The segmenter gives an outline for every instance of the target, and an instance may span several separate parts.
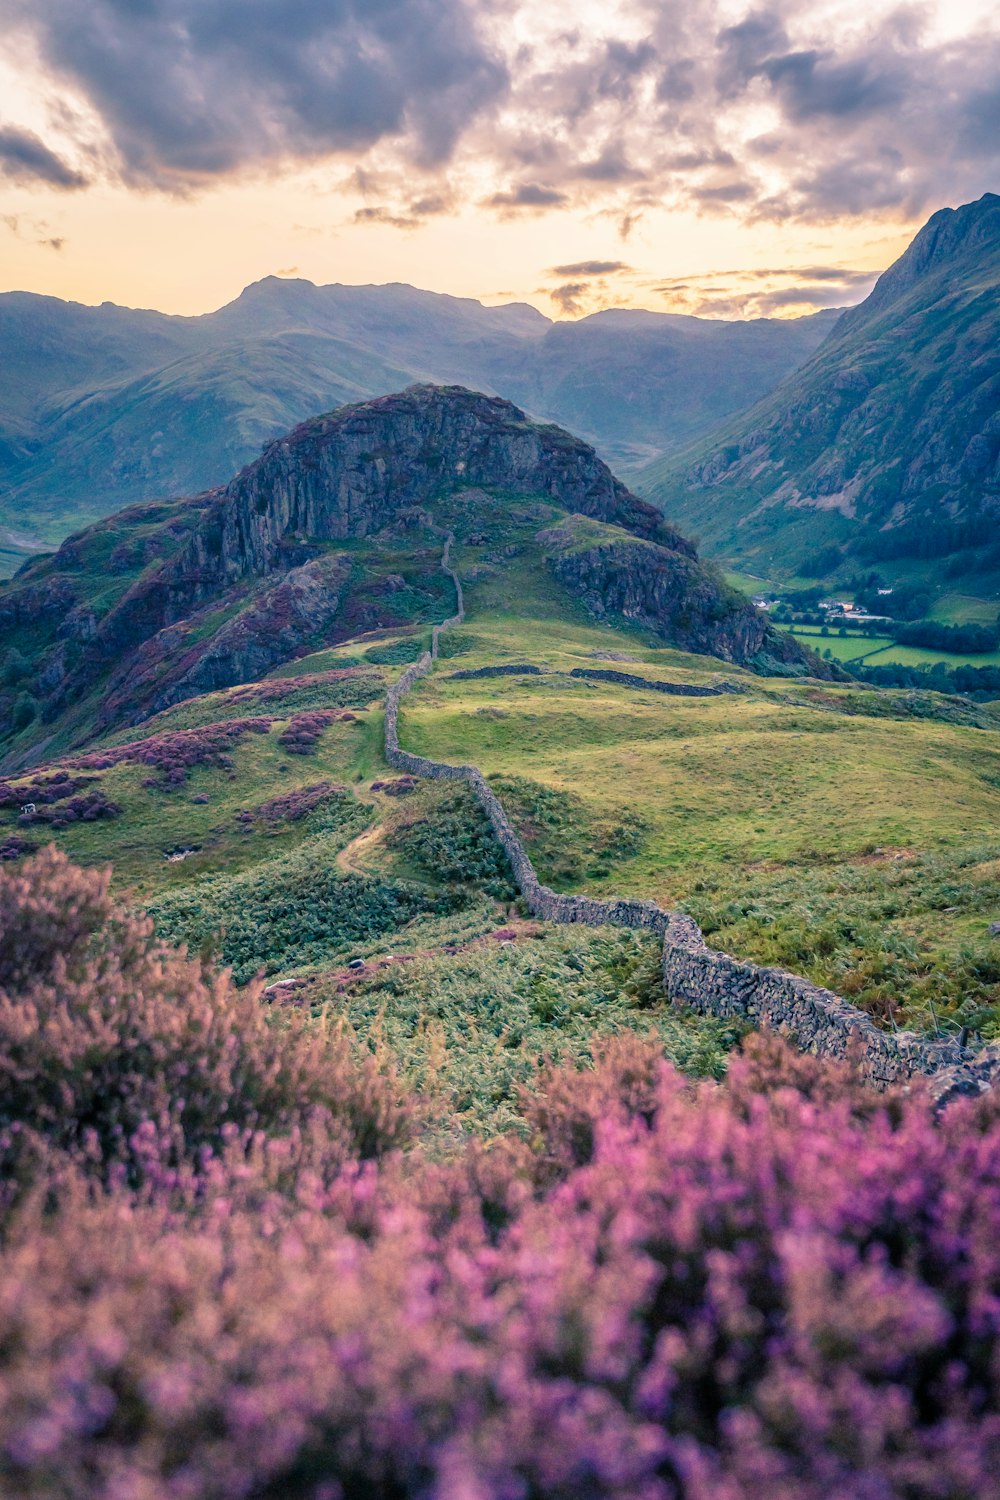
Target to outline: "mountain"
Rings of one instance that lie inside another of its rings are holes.
[[[29,562],[0,593],[0,626],[9,649],[0,699],[0,732],[23,748],[38,740],[78,743],[95,733],[132,724],[187,697],[258,678],[282,662],[374,629],[410,627],[441,617],[450,583],[439,564],[442,537],[449,528],[464,538],[489,535],[495,511],[506,517],[505,549],[495,548],[484,567],[509,576],[512,591],[555,588],[555,608],[626,619],[683,648],[743,664],[786,662],[824,674],[826,670],[698,561],[692,546],[622,485],[589,446],[560,429],[533,423],[512,404],[460,388],[425,386],[335,411],[299,426],[226,484],[190,500],[134,506],[67,539],[55,554]]]
[[[940,571],[943,558],[950,576],[967,581],[1000,571],[996,526],[1000,508],[1000,197],[989,193],[975,203],[935,213],[899,260],[883,274],[865,303],[844,313],[827,340],[803,367],[721,432],[631,476],[637,489],[701,538],[706,547],[764,576],[795,572],[820,577],[859,563],[889,566],[894,575]]]
[[[748,404],[751,394],[771,388],[812,353],[838,316],[827,312],[798,320],[731,323],[641,312],[613,312],[556,324],[525,304],[496,307],[404,286],[326,286],[271,277],[249,287],[234,302],[211,314],[187,318],[104,305],[91,308],[25,293],[0,295],[0,549],[6,545],[10,566],[36,546],[133,501],[197,491],[222,482],[274,438],[314,412],[422,382],[462,383],[512,398],[539,418],[560,422],[579,432],[612,461],[642,462],[699,433]]]

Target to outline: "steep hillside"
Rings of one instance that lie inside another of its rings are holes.
[[[798,320],[728,323],[647,313],[607,313],[575,322],[553,323],[525,304],[494,307],[402,286],[322,286],[271,277],[248,288],[233,303],[202,317],[180,318],[104,305],[95,309],[22,293],[0,295],[0,562],[24,556],[33,538],[53,543],[79,525],[136,500],[193,492],[224,481],[267,442],[318,410],[392,391],[415,381],[458,382],[512,398],[538,416],[578,430],[610,459],[640,461],[705,430],[774,385],[809,356],[836,319],[832,312]]]
[[[882,276],[866,302],[844,314],[828,340],[805,366],[719,436],[632,476],[637,489],[701,538],[709,549],[764,574],[786,571],[829,577],[845,565],[888,563],[896,573],[921,573],[932,560],[936,573],[967,581],[1000,571],[996,524],[1000,508],[1000,197],[990,194],[975,203],[935,214],[898,262]]]
[[[621,484],[589,446],[558,428],[535,425],[509,403],[454,387],[419,387],[311,420],[271,446],[228,485],[188,501],[131,508],[67,540],[55,555],[29,563],[0,594],[0,616],[8,649],[0,705],[7,742],[23,754],[36,742],[80,743],[95,732],[134,722],[191,695],[254,679],[282,662],[366,631],[417,625],[439,617],[447,580],[437,567],[442,525],[482,539],[485,567],[514,575],[528,567],[554,587],[552,610],[578,610],[630,619],[675,644],[735,662],[789,662],[790,669],[826,671],[697,560],[693,547]]]

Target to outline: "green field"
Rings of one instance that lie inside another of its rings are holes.
[[[790,633],[821,655],[828,651],[833,660],[846,663],[869,657],[873,653],[893,644],[890,637],[872,637],[854,634],[842,637],[834,631],[823,637],[819,628],[804,626],[797,626],[790,629]]]
[[[976,667],[997,666],[1000,662],[1000,651],[972,654],[951,653],[943,651],[934,651],[928,648],[892,644],[884,650],[880,650],[865,658],[866,665],[895,664],[913,666],[940,662],[949,667],[971,666]]]
[[[830,650],[832,659],[846,663],[864,661],[865,665],[896,664],[911,666],[925,665],[940,662],[949,667],[970,666],[995,666],[1000,664],[1000,651],[972,654],[953,653],[921,647],[898,645],[890,637],[853,634],[843,637],[834,631],[823,637],[818,627],[796,626],[789,631],[795,637],[821,653]]]

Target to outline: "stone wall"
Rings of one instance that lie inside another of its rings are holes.
[[[542,675],[542,668],[534,664],[517,663],[481,667],[473,669],[462,669],[448,674],[449,680],[463,680],[520,675]]]
[[[653,680],[615,670],[583,668],[572,668],[570,675],[574,677],[611,682],[635,688],[645,689],[671,695],[694,697],[709,697],[742,692],[745,690],[736,684],[706,685],[687,684]]]
[[[1000,1047],[990,1046],[975,1052],[952,1041],[879,1030],[869,1017],[841,997],[785,971],[744,962],[709,947],[695,921],[684,913],[666,911],[654,902],[624,898],[607,900],[557,893],[541,883],[528,854],[501,803],[477,767],[439,762],[402,750],[398,740],[398,714],[402,700],[433,668],[432,653],[426,653],[398,679],[387,696],[385,708],[385,756],[390,766],[430,779],[468,782],[509,861],[516,884],[531,914],[540,919],[562,924],[611,925],[649,930],[663,935],[662,969],[666,994],[674,1002],[720,1018],[740,1020],[789,1034],[804,1051],[832,1057],[856,1056],[865,1076],[880,1089],[919,1076],[927,1077],[939,1106],[961,1095],[975,1095],[1000,1083]],[[626,674],[578,669],[576,675],[594,675],[646,688],[663,686]],[[442,630],[465,617],[458,579],[459,613],[436,629]],[[450,536],[441,562],[447,569]]]

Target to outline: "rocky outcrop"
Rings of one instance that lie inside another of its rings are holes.
[[[552,499],[559,506],[624,527],[640,536],[659,537],[680,552],[693,557],[694,549],[664,522],[659,513],[630,493],[586,443],[557,428],[533,423],[512,403],[456,387],[422,386],[335,412],[306,423],[270,446],[223,491],[211,523],[190,550],[188,566],[216,569],[226,578],[270,571],[286,537],[300,535],[319,540],[370,536],[407,507],[426,505],[442,494],[473,487]]]
[[[790,653],[802,671],[830,675],[787,637],[772,640],[767,620],[697,559],[694,548],[618,481],[589,445],[554,427],[533,423],[511,403],[456,387],[423,386],[317,417],[273,444],[228,485],[172,507],[142,507],[72,538],[0,599],[0,610],[61,610],[69,651],[47,644],[36,675],[49,696],[41,715],[50,723],[100,687],[94,715],[76,717],[106,730],[122,719],[132,723],[186,696],[251,680],[284,659],[366,631],[436,618],[440,579],[433,553],[422,556],[441,501],[478,518],[498,504],[545,501],[566,520],[528,544],[546,549],[557,577],[592,607],[646,624],[673,645],[752,665],[755,654]],[[105,567],[142,569],[108,608],[91,580],[91,599],[62,581],[67,568],[89,579]],[[382,542],[405,549],[411,537],[414,563],[406,579],[380,565]],[[602,545],[573,550],[582,534]]]
[[[762,613],[704,565],[683,554],[649,542],[623,538],[584,548],[571,548],[550,554],[549,565],[557,580],[580,597],[597,620],[616,615],[647,628],[680,649],[716,656],[733,663],[753,666],[756,659],[764,655],[780,663],[795,663],[813,676],[831,677],[831,665],[804,651],[792,637],[776,630]]]
[[[141,705],[143,717],[197,694],[261,678],[274,666],[295,656],[306,642],[322,636],[342,609],[344,586],[351,570],[344,558],[334,556],[319,559],[288,572],[270,587],[264,587],[205,639],[199,618],[164,629],[141,646],[114,677],[102,707],[102,722],[110,725],[120,721]]]

